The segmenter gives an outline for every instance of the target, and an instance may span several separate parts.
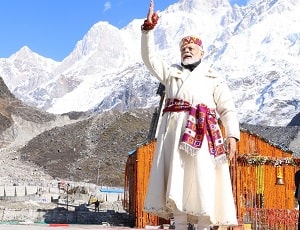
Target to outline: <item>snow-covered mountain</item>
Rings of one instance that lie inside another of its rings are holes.
[[[166,61],[172,63],[180,61],[178,42],[186,34],[201,34],[204,43],[206,55],[204,61],[211,65],[222,75],[226,78],[234,96],[241,122],[256,124],[276,126],[285,126],[300,110],[300,26],[300,0],[257,0],[244,7],[231,6],[228,0],[181,0],[160,13],[160,19],[155,30],[157,49]],[[78,43],[72,52],[61,62],[56,62],[34,53],[27,47],[23,48],[9,58],[0,59],[0,75],[13,93],[19,98],[29,104],[52,113],[63,113],[71,111],[95,111],[99,112],[113,108],[125,111],[129,109],[156,106],[159,100],[156,94],[158,83],[156,79],[150,75],[142,62],[140,55],[140,26],[144,19],[136,19],[120,30],[106,22],[97,22]]]

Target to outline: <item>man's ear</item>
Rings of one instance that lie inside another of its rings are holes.
[[[199,51],[201,52],[201,58],[204,56],[205,52],[203,50]]]

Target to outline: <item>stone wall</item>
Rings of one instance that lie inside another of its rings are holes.
[[[6,209],[0,209],[0,222],[23,222],[46,223],[58,223],[81,224],[109,225],[112,226],[123,226],[134,227],[135,223],[135,218],[129,214],[125,212],[116,212],[113,210],[101,211],[97,212],[91,211],[82,211],[78,210],[74,211],[61,210],[57,209],[51,210],[28,210]]]
[[[114,188],[105,188],[103,193],[96,185],[93,189],[88,188],[89,193],[85,194],[77,193],[67,195],[65,191],[59,190],[57,186],[45,186],[41,185],[37,186],[29,185],[18,185],[14,186],[2,185],[0,188],[0,222],[20,222],[51,223],[67,223],[90,224],[102,224],[131,226],[135,224],[135,220],[127,214],[123,208],[122,199],[125,194]],[[89,202],[89,198],[92,196],[100,201],[99,212],[95,212],[95,205]]]

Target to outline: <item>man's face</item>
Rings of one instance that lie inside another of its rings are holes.
[[[192,43],[186,45],[182,47],[181,48],[181,62],[185,65],[192,64],[202,59],[204,52],[200,46],[196,44]]]

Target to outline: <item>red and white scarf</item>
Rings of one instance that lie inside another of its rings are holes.
[[[208,144],[209,153],[222,161],[226,159],[225,149],[223,139],[218,122],[216,116],[216,110],[208,108],[205,104],[199,104],[193,107],[189,102],[178,99],[169,98],[166,100],[165,107],[162,113],[169,112],[173,112],[188,111],[189,114],[183,135],[179,147],[187,153],[192,155],[196,155],[197,151],[201,148],[203,142],[204,136],[206,136]]]

